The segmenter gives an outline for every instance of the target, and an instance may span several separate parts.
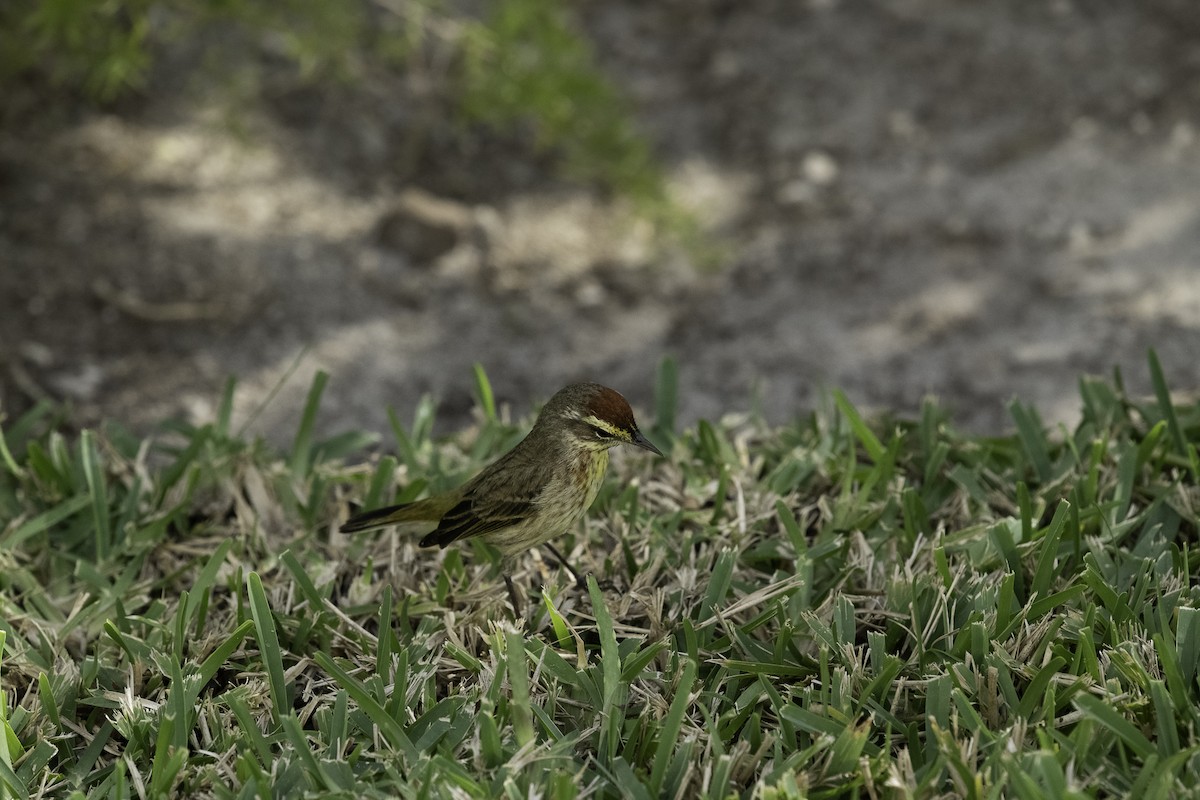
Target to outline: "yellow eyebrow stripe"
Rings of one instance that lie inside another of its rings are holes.
[[[588,415],[582,418],[582,421],[591,426],[605,431],[619,438],[628,438],[628,434],[624,431],[617,427],[592,415]]]

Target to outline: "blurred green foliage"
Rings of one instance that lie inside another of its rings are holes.
[[[561,0],[496,0],[480,19],[446,9],[438,0],[273,0],[264,4],[247,0],[5,0],[0,3],[0,92],[12,81],[31,77],[105,105],[145,86],[157,56],[176,43],[210,35],[214,42],[232,31],[274,56],[282,55],[294,63],[300,79],[309,81],[362,79],[381,70],[403,71],[430,49],[437,49],[442,63],[452,65],[439,77],[446,85],[438,87],[468,120],[511,131],[529,132],[537,146],[554,149],[570,178],[601,183],[634,200],[641,211],[672,225],[661,176],[645,140],[636,133],[621,94],[597,68],[590,47],[570,25]]]
[[[55,84],[77,87],[96,100],[110,100],[125,89],[140,84],[149,66],[147,41],[152,3],[145,0],[130,0],[126,2],[95,2],[91,0],[11,0],[0,6],[0,73],[6,81],[21,73],[38,72]]]
[[[281,50],[294,61],[305,77],[312,77],[321,67],[334,66],[352,52],[365,27],[365,3],[336,0],[275,0],[266,4],[245,0],[8,0],[0,6],[0,86],[21,76],[35,76],[67,91],[77,91],[94,103],[105,104],[144,86],[156,52],[220,22],[261,34],[272,49]]]
[[[586,42],[570,29],[558,0],[505,0],[496,4],[487,22],[476,26],[466,40],[463,102],[465,110],[476,119],[503,126],[531,121],[542,144],[562,149],[569,172],[582,179],[602,178],[618,189],[640,200],[661,201],[662,180],[645,141],[635,133],[618,91],[595,67],[593,56]]]

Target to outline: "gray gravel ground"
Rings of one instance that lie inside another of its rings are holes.
[[[383,429],[389,403],[405,418],[423,392],[442,398],[441,432],[468,422],[472,363],[484,363],[500,398],[523,411],[567,381],[586,377],[611,384],[645,407],[660,357],[671,353],[680,361],[682,421],[748,408],[754,396],[775,422],[812,406],[823,389],[837,385],[867,408],[913,412],[928,393],[949,406],[957,423],[982,432],[1007,429],[1006,402],[1014,396],[1035,403],[1049,422],[1070,422],[1077,413],[1076,377],[1120,367],[1134,391],[1147,390],[1145,351],[1156,347],[1174,388],[1200,388],[1200,31],[1177,23],[1169,1],[1141,4],[898,2],[689,2],[584,2],[578,19],[593,38],[601,64],[632,97],[639,122],[666,164],[673,193],[723,242],[729,259],[714,271],[662,250],[619,204],[551,177],[546,161],[522,143],[466,132],[439,118],[437,105],[410,78],[320,89],[298,87],[282,68],[261,72],[240,94],[196,67],[194,52],[168,55],[145,95],[106,111],[43,106],[38,96],[10,96],[0,137],[0,401],[12,412],[43,394],[71,401],[84,424],[109,416],[141,428],[167,415],[210,418],[226,374],[240,378],[239,417],[256,408],[302,352],[298,368],[253,427],[278,442],[290,438],[313,371],[331,372],[322,426]]]

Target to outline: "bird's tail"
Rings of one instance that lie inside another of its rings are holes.
[[[351,518],[339,528],[342,533],[352,533],[377,529],[398,525],[404,532],[417,533],[426,533],[435,529],[446,510],[439,497],[432,497],[416,502],[385,507],[361,513]]]

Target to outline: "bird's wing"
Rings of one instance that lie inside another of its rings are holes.
[[[466,485],[462,499],[443,516],[437,528],[421,540],[420,546],[437,545],[443,547],[457,540],[481,535],[527,522],[536,512],[535,503],[545,483],[545,467],[526,461],[519,472],[526,477],[523,485],[511,485],[512,471],[498,467],[513,466],[514,456],[520,459],[525,453],[512,452]]]
[[[533,504],[531,500],[510,500],[503,502],[489,502],[480,498],[468,496],[448,512],[442,519],[437,528],[421,540],[421,546],[437,545],[443,547],[459,539],[477,536],[521,524],[533,514]]]

